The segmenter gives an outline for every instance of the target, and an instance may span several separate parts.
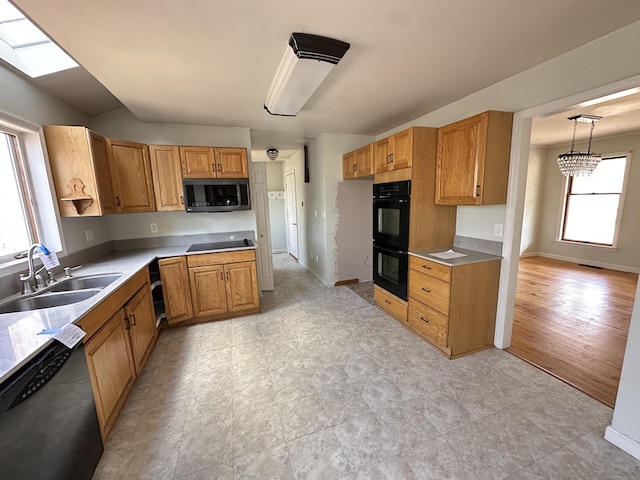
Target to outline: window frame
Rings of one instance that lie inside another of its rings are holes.
[[[60,258],[66,255],[66,249],[64,244],[63,231],[45,145],[42,127],[12,116],[0,110],[0,130],[16,137],[15,147],[22,163],[20,178],[23,202],[23,207],[29,212],[32,241],[44,243],[51,251],[55,251]],[[26,258],[17,259],[12,255],[5,255],[0,260],[0,277],[23,271],[26,265]],[[30,246],[26,244],[25,251]]]
[[[599,249],[616,249],[618,244],[623,209],[628,183],[630,164],[632,160],[632,155],[630,151],[624,151],[602,154],[602,161],[622,157],[626,158],[622,187],[620,193],[619,201],[616,213],[614,233],[612,243],[608,244],[578,240],[573,240],[562,238],[564,237],[569,201],[571,194],[570,193],[573,177],[569,176],[565,179],[559,224],[557,241],[561,243],[591,247]],[[607,193],[598,193],[594,195],[609,195],[613,192]]]

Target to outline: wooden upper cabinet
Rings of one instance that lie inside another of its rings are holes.
[[[474,205],[505,204],[506,200],[513,114],[509,112],[488,111],[438,129],[438,143],[436,173],[436,190],[435,203],[441,205]]]
[[[178,146],[171,146],[149,145],[149,151],[156,206],[157,211],[184,211],[182,179],[182,172]]]
[[[108,149],[105,139],[84,127],[74,126],[44,126],[43,129],[53,178],[61,215],[65,217],[88,216],[98,216],[116,212],[115,203],[115,198],[111,181],[111,175],[108,157]]]
[[[182,169],[182,178],[216,178],[216,165],[214,157],[214,147],[200,147],[180,146],[179,153]]]
[[[246,148],[214,147],[214,157],[216,162],[217,178],[248,178],[249,176],[248,172],[247,153]]]
[[[248,174],[247,153],[245,148],[209,147],[202,147],[180,146],[179,151],[183,178],[248,178]]]
[[[155,211],[155,201],[149,157],[149,150],[147,145],[128,141],[107,138],[111,171],[116,200],[116,208],[118,213],[127,213],[150,212]]]
[[[413,159],[413,127],[378,141],[374,143],[373,155],[374,161],[374,173],[382,173],[411,167]]]
[[[374,174],[373,167],[373,144],[369,144],[358,149],[343,155],[343,179],[352,179],[366,177],[370,177]]]
[[[193,318],[192,302],[186,258],[182,256],[178,257],[162,259],[158,261],[162,283],[165,308],[168,323],[171,325]]]

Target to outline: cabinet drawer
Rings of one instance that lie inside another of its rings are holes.
[[[413,298],[433,308],[446,315],[449,313],[450,288],[450,284],[431,276],[422,274],[414,270],[409,270],[409,297]]]
[[[191,255],[187,256],[187,261],[188,267],[193,267],[225,264],[249,261],[256,261],[255,250],[250,249],[248,250],[243,250],[224,252]]]
[[[435,262],[411,255],[409,257],[409,268],[413,269],[420,272],[440,279],[446,282],[450,282],[450,277],[451,267]]]
[[[444,347],[448,347],[448,317],[445,315],[417,301],[410,299],[408,309],[408,326],[417,333]]]
[[[407,319],[407,303],[399,298],[376,286],[374,286],[374,299],[377,303],[379,307],[386,311],[396,319],[406,323]]]

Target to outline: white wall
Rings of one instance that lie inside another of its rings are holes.
[[[285,213],[286,204],[284,199],[269,199],[268,202],[269,207],[270,223],[271,243],[273,252],[285,252],[287,248]],[[268,192],[275,191],[284,192],[283,162],[270,162],[266,164]]]
[[[544,168],[547,155],[547,150],[544,148],[531,148],[529,157],[527,175],[524,212],[523,216],[522,233],[520,251],[521,254],[533,253],[537,252],[537,238],[541,213],[540,214],[543,197],[542,189],[544,185],[543,178]]]
[[[15,118],[36,126],[52,124],[69,125],[89,125],[89,119],[86,115],[62,101],[37,88],[15,73],[0,65],[0,114],[6,117]],[[62,239],[65,250],[70,253],[108,241],[105,219],[97,217],[86,217],[84,218],[64,218],[60,219]],[[89,228],[94,229],[94,240],[90,243],[86,242],[84,230]],[[44,142],[41,148],[45,148]]]
[[[247,148],[249,157],[251,150],[250,131],[246,128],[228,128],[194,125],[145,123],[137,119],[131,112],[124,108],[116,110],[91,118],[91,128],[99,134],[115,138],[151,144],[225,146]],[[123,215],[107,215],[107,225],[110,239],[114,240],[173,235],[185,235],[199,233],[214,233],[243,230],[256,230],[255,212],[251,211],[204,213],[163,212]],[[158,233],[151,233],[149,223],[158,223]],[[252,163],[249,158],[249,169],[252,176]]]
[[[544,157],[542,173],[543,177],[541,194],[539,230],[535,249],[539,253],[557,258],[576,259],[583,263],[638,272],[640,265],[640,222],[637,215],[640,210],[640,133],[603,139],[594,139],[592,150],[604,154],[631,151],[628,180],[620,226],[618,245],[615,249],[580,245],[557,241],[559,231],[566,178],[558,170],[556,157],[567,150],[567,145],[548,148]],[[587,145],[578,144],[575,149],[586,151]]]

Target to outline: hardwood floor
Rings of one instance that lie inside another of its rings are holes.
[[[613,408],[618,387],[621,368],[638,278],[637,274],[601,269],[540,257],[529,257],[520,259],[511,347],[507,351],[551,373],[605,404]]]

